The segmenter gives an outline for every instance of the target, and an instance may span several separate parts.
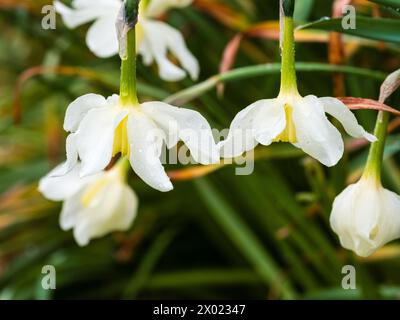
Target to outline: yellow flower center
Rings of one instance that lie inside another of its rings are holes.
[[[285,109],[286,125],[285,129],[274,139],[274,142],[284,142],[297,143],[297,139],[295,126],[293,121],[293,117],[292,115],[293,111],[292,107],[288,104],[285,104],[284,109]]]
[[[137,51],[144,37],[144,33],[142,25],[141,26],[140,21],[136,26],[135,30],[136,34],[136,45]]]
[[[107,185],[108,181],[109,180],[105,177],[99,179],[94,183],[87,188],[84,193],[81,199],[81,201],[82,205],[86,208],[88,208],[97,194],[102,191],[103,188]]]
[[[98,194],[104,192],[104,188],[118,181],[124,183],[126,179],[127,171],[129,167],[129,162],[127,158],[121,158],[110,170],[103,172],[98,175],[93,182],[88,185],[83,191],[82,197],[80,199],[81,203],[84,208],[90,207],[93,203]]]
[[[114,156],[120,152],[122,156],[126,156],[129,157],[130,153],[130,147],[128,137],[127,126],[128,116],[126,116],[120,123],[116,129],[115,131],[113,147],[113,156]]]

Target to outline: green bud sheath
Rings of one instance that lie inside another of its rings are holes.
[[[125,5],[125,21],[130,27],[134,27],[136,24],[138,20],[139,10],[139,5],[141,0],[126,0]]]
[[[286,18],[287,17],[293,17],[295,4],[295,0],[283,0],[282,2],[282,6],[283,12]]]

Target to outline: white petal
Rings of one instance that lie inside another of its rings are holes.
[[[359,255],[364,257],[368,256],[376,249],[371,236],[378,220],[379,206],[378,192],[374,187],[371,189],[362,187],[362,183],[356,183],[346,188],[341,194],[337,196],[333,204],[332,212],[330,217],[330,221],[332,228],[338,235],[342,246],[347,249],[352,250]]]
[[[369,255],[375,250],[374,245],[370,239],[371,232],[376,224],[377,220],[377,214],[379,210],[376,192],[368,192],[368,196],[372,196],[370,203],[363,195],[363,190],[358,183],[349,186],[340,194],[336,198],[333,204],[332,212],[330,217],[330,221],[332,228],[339,237],[342,246],[357,253],[357,255],[365,257]]]
[[[185,7],[189,5],[194,1],[192,0],[153,0],[151,1],[150,1],[146,9],[145,14],[148,17],[157,17],[164,13],[171,8],[180,8]]]
[[[76,138],[78,151],[82,164],[81,176],[84,176],[96,173],[104,169],[109,163],[112,157],[115,130],[120,123],[127,115],[128,111],[108,106],[103,108],[94,109],[90,110],[81,122]]]
[[[76,218],[74,233],[75,238],[79,245],[83,246],[88,244],[91,239],[101,237],[113,231],[124,231],[128,229],[136,216],[138,203],[137,197],[128,186],[119,181],[108,183],[98,194],[93,201],[96,204],[80,211]]]
[[[380,203],[382,204],[378,222],[379,226],[376,236],[374,240],[380,246],[381,246],[393,240],[400,238],[400,196],[392,191],[382,188],[381,187],[379,196],[380,198]]]
[[[129,229],[132,223],[136,217],[139,203],[138,199],[136,195],[130,187],[125,184],[121,192],[121,200],[119,206],[118,214],[113,221],[111,226],[115,230],[125,231]]]
[[[128,126],[128,136],[130,147],[130,162],[133,169],[139,177],[152,187],[160,191],[164,192],[172,190],[173,188],[172,184],[163,167],[160,160],[161,150],[164,137],[163,133],[148,116],[139,112],[129,114],[127,126]]]
[[[266,146],[270,145],[277,136],[285,129],[286,125],[286,118],[285,114],[284,103],[278,100],[262,100],[257,102],[261,105],[259,111],[256,115],[253,125],[253,129],[255,140],[261,144]]]
[[[80,166],[78,165],[65,175],[61,176],[54,177],[52,172],[56,172],[64,164],[61,164],[54,169],[41,179],[39,183],[39,191],[47,198],[54,201],[61,201],[66,199],[70,197],[76,193],[87,181],[79,178],[79,174]]]
[[[99,196],[101,197],[101,201],[96,209],[97,215],[92,228],[92,237],[100,237],[112,231],[124,231],[129,228],[137,213],[138,201],[137,197],[130,187],[120,182],[109,185]],[[91,217],[87,218],[91,220]]]
[[[199,65],[197,60],[187,48],[185,42],[181,33],[163,22],[150,20],[142,20],[141,23],[144,33],[144,37],[142,43],[139,48],[139,53],[146,57],[145,62],[151,62],[148,56],[152,56],[157,63],[159,68],[160,77],[165,80],[170,81],[175,81],[180,80],[185,77],[185,71],[176,66],[169,60],[167,55],[169,51],[177,58],[183,69],[187,70],[193,80],[197,79],[199,74]]]
[[[142,57],[144,65],[148,66],[152,64],[154,60],[153,56],[153,52],[151,51],[151,47],[148,42],[144,38],[144,40],[140,42],[138,50],[138,55],[139,53]],[[176,71],[180,74],[178,75],[182,75],[183,71],[175,66],[176,65],[172,65],[173,68],[177,68],[178,70]],[[181,76],[184,77],[184,76],[185,75]]]
[[[72,133],[67,137],[66,142],[66,153],[67,159],[65,163],[57,167],[58,168],[52,171],[52,175],[53,177],[60,176],[67,174],[69,172],[77,165],[78,161],[78,152],[76,142],[76,134]]]
[[[54,6],[56,11],[61,15],[66,26],[71,29],[76,28],[76,27],[89,22],[99,17],[102,13],[95,10],[91,10],[90,8],[78,10],[75,10],[70,8],[59,1],[54,1]]]
[[[116,21],[116,17],[112,16],[106,16],[97,20],[89,29],[86,38],[86,42],[89,48],[95,55],[99,57],[104,58],[110,57],[118,53],[119,47],[117,34],[115,26]]]
[[[90,8],[94,9],[98,7],[104,8],[104,10],[108,9],[109,10],[113,8],[116,9],[116,8],[120,8],[122,0],[73,0],[72,2],[72,6],[77,9],[86,8]]]
[[[114,14],[116,16],[120,7],[121,3],[119,0],[75,0],[73,3],[73,8],[70,8],[59,1],[54,1],[54,6],[56,11],[62,16],[63,20],[67,27],[72,29],[96,19],[100,17]]]
[[[176,145],[178,138],[184,142],[189,149],[194,160],[205,165],[219,162],[219,153],[212,134],[211,128],[207,121],[199,112],[183,108],[179,108],[162,102],[148,102],[141,105],[144,112],[156,122],[164,131],[166,135],[168,148],[169,147]]]
[[[141,103],[141,108],[146,115],[150,118],[157,124],[160,129],[162,129],[165,135],[165,141],[168,149],[174,148],[180,139],[179,136],[179,127],[178,122],[174,115],[175,114],[169,114],[168,112],[170,105],[160,102],[147,102],[142,104]]]
[[[335,98],[329,97],[322,97],[324,98],[319,98],[322,103],[324,107],[325,112],[331,115],[341,122],[341,123],[348,134],[354,137],[359,138],[363,137],[372,142],[377,140],[375,136],[370,134],[363,129],[358,123],[356,118],[352,112],[339,100]]]
[[[257,115],[265,104],[270,102],[273,103],[277,100],[275,99],[271,100],[259,100],[240,111],[234,118],[231,124],[229,129],[229,133],[226,139],[218,144],[222,157],[226,158],[230,158],[239,156],[243,153],[248,151],[256,147],[258,143],[254,137],[254,129],[253,125]]]
[[[78,128],[80,123],[89,110],[106,106],[107,104],[106,100],[103,96],[96,94],[87,94],[80,97],[73,101],[67,108],[64,120],[64,130],[70,132],[75,132]]]
[[[120,98],[118,94],[114,94],[106,98],[107,101],[107,104],[110,106],[115,106],[119,104]]]
[[[91,237],[91,223],[90,219],[80,219],[78,222],[78,216],[75,216],[75,224],[73,232],[74,237],[79,246],[85,246],[89,244]],[[95,214],[94,210],[91,208],[83,208],[79,213],[80,218],[81,217],[86,217],[91,216]]]
[[[293,104],[293,119],[296,130],[297,142],[295,146],[300,148],[305,152],[322,163],[327,166],[334,166],[341,158],[344,151],[344,145],[343,140],[339,132],[328,120],[325,114],[322,104],[317,97],[311,95],[306,97],[296,99]]]
[[[82,194],[81,195],[82,187],[78,192],[69,197],[64,201],[61,213],[60,212],[59,222],[61,229],[65,231],[69,230],[75,227],[76,223],[77,216],[80,214],[80,211],[84,210],[84,209],[81,202],[81,198]]]
[[[352,213],[354,209],[353,203],[353,199],[355,199],[356,190],[358,185],[352,184],[340,193],[335,199],[332,207],[332,211],[330,217],[330,223],[332,228],[335,233],[339,235],[342,246],[348,249],[354,247],[353,243],[353,220]]]
[[[375,238],[375,233],[379,222],[381,207],[381,202],[379,198],[379,193],[375,187],[375,186],[361,188],[360,183],[354,193],[353,208],[354,216],[352,217],[354,224],[354,233],[353,237],[354,245],[354,249],[360,256],[368,256],[376,249]]]

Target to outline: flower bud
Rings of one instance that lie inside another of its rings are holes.
[[[386,189],[373,177],[364,177],[358,182],[349,186],[340,194],[336,198],[334,202],[330,218],[331,227],[339,237],[342,246],[347,249],[354,251],[359,256],[366,257],[370,255],[387,243],[400,237],[400,196]]]

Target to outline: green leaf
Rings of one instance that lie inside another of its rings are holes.
[[[248,261],[253,266],[254,270],[265,283],[282,294],[282,297],[286,299],[292,299],[296,296],[289,279],[284,279],[279,267],[264,247],[257,237],[243,220],[233,207],[225,200],[214,186],[205,178],[193,181],[200,195],[203,199],[206,205],[208,206],[213,217],[222,230],[230,239],[235,244],[237,248]]]
[[[128,282],[124,294],[125,298],[132,298],[136,297],[140,290],[144,287],[154,268],[157,263],[167,248],[174,238],[177,232],[175,229],[168,229],[157,236],[147,253],[142,260],[137,270]]]
[[[166,98],[164,101],[171,104],[178,105],[182,105],[191,101],[216,87],[221,82],[226,83],[261,76],[280,73],[281,67],[281,63],[269,63],[267,64],[263,64],[239,68],[215,75],[204,81],[176,93]],[[384,81],[387,75],[379,71],[349,66],[341,66],[322,63],[318,63],[296,62],[296,72],[340,72],[372,78],[380,81]]]
[[[308,21],[309,17],[311,14],[314,4],[315,0],[304,0],[302,1],[297,1],[295,6],[294,19],[297,22],[304,22]]]
[[[400,33],[398,32],[400,29],[400,20],[394,19],[387,19],[364,17],[357,16],[356,19],[356,29],[344,29],[342,26],[342,18],[330,19],[325,18],[305,25],[300,27],[302,29],[316,29],[320,30],[333,31],[360,37],[382,41],[397,43],[400,43]]]
[[[155,274],[149,279],[145,287],[148,288],[160,290],[192,287],[196,286],[200,287],[211,286],[234,286],[239,284],[243,284],[247,286],[253,286],[260,285],[260,278],[252,270],[244,269],[217,269],[184,270],[164,272]]]

